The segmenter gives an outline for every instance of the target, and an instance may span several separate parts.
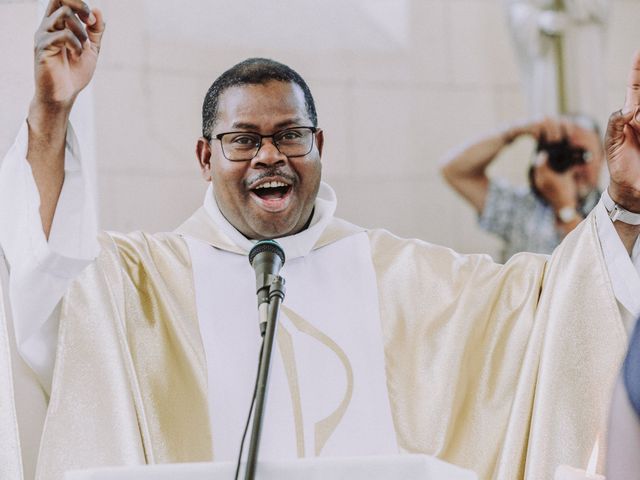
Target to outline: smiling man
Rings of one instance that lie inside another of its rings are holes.
[[[236,459],[251,398],[260,343],[253,273],[245,257],[258,238],[278,238],[288,257],[282,272],[289,286],[279,325],[260,458],[426,453],[476,471],[481,479],[552,478],[557,464],[583,467],[605,423],[609,396],[626,344],[625,320],[640,313],[637,298],[640,282],[630,254],[637,258],[640,203],[640,125],[633,117],[640,106],[640,57],[636,57],[624,112],[611,116],[606,151],[611,173],[610,195],[549,257],[522,253],[500,266],[484,255],[464,255],[417,240],[402,240],[383,230],[366,230],[334,217],[337,201],[333,190],[321,180],[322,130],[318,128],[313,96],[300,75],[272,60],[251,59],[234,66],[215,81],[204,99],[202,135],[195,148],[204,178],[211,183],[201,207],[173,233],[98,233],[89,182],[68,118],[76,96],[93,77],[104,27],[101,13],[76,0],[52,0],[36,36],[35,93],[26,122],[0,168],[0,242],[10,270],[4,289],[12,308],[0,308],[0,322],[13,322],[19,352],[33,370],[48,402],[47,421],[35,441],[21,428],[22,445],[38,444],[37,478],[62,479],[66,470],[101,466]],[[10,406],[0,429],[4,452],[19,451],[14,418],[22,428],[29,413],[12,413],[12,381],[0,355],[0,403]],[[8,338],[0,327],[0,354]]]
[[[203,136],[197,143],[197,154],[205,180],[212,182],[215,198],[225,218],[246,237],[254,239],[274,238],[298,233],[309,223],[320,182],[323,133],[317,126],[317,116],[310,90],[302,78],[287,66],[264,59],[250,59],[233,67],[216,80],[205,97],[203,108]]]

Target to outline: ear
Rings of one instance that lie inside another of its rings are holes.
[[[322,155],[322,153],[324,141],[323,129],[318,129],[315,134],[316,138],[316,145],[319,152],[320,158]]]
[[[201,171],[204,180],[210,182],[212,177],[210,160],[211,156],[211,151],[209,142],[203,137],[200,137],[197,142],[196,147],[196,154]]]

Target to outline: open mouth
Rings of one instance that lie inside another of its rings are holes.
[[[292,191],[292,185],[279,180],[273,180],[269,181],[266,181],[258,185],[251,189],[252,197],[265,209],[272,212],[276,212],[284,209],[288,206],[290,195]]]
[[[291,186],[279,181],[271,181],[260,185],[252,190],[253,193],[259,197],[266,200],[275,200],[284,198],[288,194],[291,189]]]

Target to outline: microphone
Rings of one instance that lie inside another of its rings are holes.
[[[285,253],[278,243],[272,240],[263,240],[256,243],[249,253],[249,262],[255,271],[256,279],[256,291],[258,300],[260,332],[263,340],[260,352],[258,371],[252,404],[253,416],[253,425],[245,472],[245,480],[255,480],[258,455],[261,436],[261,432],[265,409],[269,374],[271,363],[273,344],[275,337],[280,306],[285,297],[284,279],[278,274],[285,261]],[[241,447],[236,475],[239,468],[242,451]],[[248,418],[246,429],[250,423]]]
[[[281,268],[285,262],[285,255],[281,246],[275,240],[261,240],[255,244],[249,253],[249,261],[255,272],[256,278],[256,291],[258,303],[260,332],[263,337],[266,329],[269,300],[269,290],[273,281],[278,275]]]

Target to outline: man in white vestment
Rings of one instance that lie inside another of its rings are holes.
[[[40,441],[35,478],[60,480],[67,470],[104,466],[236,459],[251,398],[260,343],[255,306],[255,279],[246,255],[258,239],[276,238],[288,256],[281,273],[287,279],[287,293],[278,327],[261,448],[261,459],[424,453],[475,471],[481,479],[551,478],[559,463],[583,468],[605,426],[610,393],[626,346],[628,324],[638,313],[639,269],[640,156],[638,111],[640,95],[632,86],[640,81],[640,55],[635,59],[625,109],[611,116],[606,146],[611,181],[606,197],[549,257],[522,253],[500,266],[484,255],[464,255],[417,240],[402,240],[383,230],[366,230],[334,217],[336,198],[332,189],[320,179],[324,140],[309,87],[293,69],[269,59],[249,59],[227,70],[212,85],[204,99],[202,136],[197,140],[197,157],[205,180],[211,183],[202,206],[173,233],[98,233],[90,183],[68,118],[76,96],[93,77],[104,27],[102,13],[78,0],[51,0],[35,40],[35,92],[26,122],[0,168],[0,241],[8,262],[9,316],[0,308],[0,400],[10,407],[0,426],[1,451],[18,451],[20,441],[14,430],[26,420],[7,393],[15,382],[3,356],[8,322],[14,324],[17,349],[33,371],[49,401]],[[0,465],[0,474],[12,475],[20,465]]]

